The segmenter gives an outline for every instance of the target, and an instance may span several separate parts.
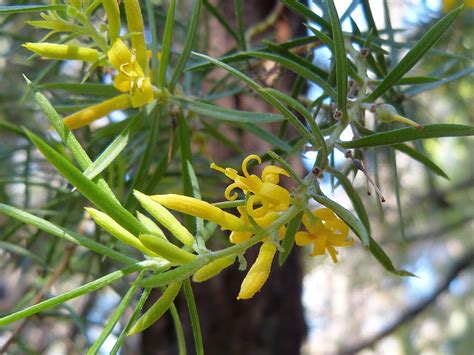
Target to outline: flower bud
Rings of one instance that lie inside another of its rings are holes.
[[[166,228],[179,240],[184,244],[188,246],[192,246],[195,242],[193,235],[176,219],[168,210],[159,203],[150,197],[136,190],[135,189],[134,195],[138,200],[143,207],[145,209],[159,222]]]
[[[118,4],[118,0],[102,0],[102,4],[107,17],[108,29],[108,34],[110,43],[114,43],[120,33],[121,24],[120,17],[120,13]]]
[[[181,281],[169,284],[165,291],[163,293],[161,297],[153,304],[133,326],[128,333],[128,336],[135,334],[142,331],[146,329],[152,325],[163,316],[163,315],[169,308],[172,304],[180,289],[182,285]]]
[[[102,102],[98,104],[88,107],[69,116],[64,119],[64,124],[70,129],[77,129],[87,125],[94,121],[103,117],[116,110],[122,110],[131,107],[131,99],[129,94],[123,94]]]
[[[226,257],[220,258],[213,261],[196,271],[191,279],[195,282],[203,282],[217,275],[226,268],[232,265],[235,261],[235,255],[231,255]]]
[[[138,219],[143,226],[147,229],[149,233],[154,235],[162,239],[167,240],[167,238],[161,228],[157,225],[149,218],[143,214],[137,211],[137,215]]]
[[[257,258],[255,262],[250,269],[243,281],[241,285],[240,291],[237,299],[249,299],[253,297],[263,286],[268,278],[271,270],[272,262],[277,249],[275,245],[271,242],[264,242],[261,247]]]
[[[140,240],[124,228],[117,223],[116,221],[106,214],[98,210],[91,208],[85,208],[86,210],[94,220],[96,223],[113,236],[127,245],[131,246],[147,255],[152,256],[158,256],[158,255],[144,246]]]
[[[139,239],[146,247],[156,253],[161,257],[170,261],[171,262],[179,264],[185,264],[190,262],[194,260],[197,256],[182,249],[173,244],[166,240],[160,238],[154,235],[148,234],[140,234]]]
[[[396,110],[392,105],[386,104],[381,104],[379,105],[375,105],[372,110],[375,114],[375,118],[385,123],[389,123],[395,121],[401,122],[418,128],[422,128],[421,125],[409,119],[398,114]]]
[[[99,60],[100,52],[95,49],[90,48],[71,45],[57,44],[53,43],[33,43],[29,42],[22,45],[24,47],[33,52],[43,57],[51,59],[66,60],[79,60],[87,62],[95,62]]]

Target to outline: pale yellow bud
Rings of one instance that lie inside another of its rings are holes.
[[[86,210],[96,223],[113,236],[127,245],[131,246],[147,255],[152,256],[158,256],[158,255],[143,245],[141,241],[127,230],[118,224],[116,221],[106,214],[98,210],[91,208],[85,208]]]
[[[149,196],[135,190],[134,195],[138,200],[143,207],[145,209],[159,222],[166,228],[179,240],[184,244],[188,246],[192,246],[195,242],[193,235],[176,219],[168,210],[159,203],[155,201]]]
[[[95,62],[99,60],[100,52],[95,49],[90,48],[71,45],[57,44],[53,43],[33,43],[29,42],[22,45],[29,50],[43,57],[51,59],[66,60],[79,60],[87,62]]]
[[[217,275],[226,268],[230,266],[234,263],[236,258],[235,255],[220,258],[213,261],[196,271],[191,279],[195,282],[203,282]]]
[[[123,94],[102,102],[98,104],[88,107],[69,116],[64,119],[64,124],[70,129],[75,129],[80,128],[89,124],[94,121],[103,117],[116,110],[122,110],[131,107],[131,99],[129,94]]]
[[[250,269],[243,281],[241,285],[240,291],[237,299],[249,299],[253,297],[263,286],[267,280],[270,273],[273,260],[275,254],[277,249],[275,245],[271,242],[264,242],[261,247],[257,258],[255,262]]]

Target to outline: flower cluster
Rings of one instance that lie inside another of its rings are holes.
[[[67,60],[79,60],[90,63],[95,67],[99,66],[113,70],[116,74],[112,85],[122,94],[79,111],[65,118],[64,123],[71,129],[77,129],[105,116],[113,111],[141,107],[155,100],[155,90],[152,84],[149,65],[150,52],[146,48],[144,36],[144,24],[138,0],[124,0],[128,31],[123,37],[129,37],[131,41],[131,49],[119,37],[121,25],[119,8],[117,0],[105,0],[100,2],[95,2],[85,9],[80,4],[70,3],[67,14],[71,15],[66,19],[52,11],[42,14],[43,21],[29,21],[32,26],[53,30],[49,35],[58,32],[71,32],[71,37],[76,38],[78,34],[89,36],[91,41],[85,44],[77,45],[71,43],[61,44],[44,42],[40,43],[27,43],[23,46],[33,52],[48,59]],[[93,10],[101,3],[107,17],[107,34],[100,32],[91,22],[89,15]]]
[[[167,208],[211,221],[221,226],[225,230],[230,230],[230,241],[234,244],[244,243],[255,237],[258,242],[262,242],[257,259],[243,280],[239,294],[237,299],[247,299],[253,297],[264,285],[269,275],[275,254],[280,249],[279,240],[285,239],[287,220],[280,218],[286,215],[293,206],[290,192],[279,184],[281,175],[290,176],[286,170],[277,166],[269,165],[264,168],[260,176],[249,173],[248,163],[253,160],[262,163],[261,158],[256,155],[250,155],[242,162],[242,176],[233,168],[223,168],[213,163],[210,167],[220,172],[233,181],[226,189],[224,195],[227,200],[236,201],[239,196],[239,189],[244,200],[242,204],[237,206],[240,217],[234,215],[205,201],[189,197],[173,194],[151,196],[151,199]],[[312,256],[330,254],[333,261],[337,262],[337,252],[336,247],[350,246],[354,242],[348,238],[349,227],[328,208],[322,208],[311,212],[306,209],[302,219],[306,231],[297,232],[295,239],[297,245],[304,246],[313,243],[314,247]],[[203,281],[215,275],[234,262],[235,257],[214,261],[201,270],[194,280]]]

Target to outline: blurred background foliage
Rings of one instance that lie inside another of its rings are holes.
[[[396,171],[391,151],[385,148],[372,149],[367,155],[370,172],[376,176],[387,202],[379,206],[374,196],[363,197],[372,224],[373,234],[398,266],[416,273],[419,278],[397,278],[385,272],[365,250],[356,247],[342,251],[342,261],[335,267],[327,260],[302,259],[305,271],[302,299],[308,331],[302,352],[309,354],[353,353],[365,348],[364,353],[403,354],[470,354],[474,346],[474,276],[471,270],[464,272],[474,257],[474,164],[472,158],[474,143],[472,138],[443,138],[416,144],[449,174],[450,181],[434,175],[400,152],[396,153]],[[94,94],[56,89],[55,82],[77,83],[86,73],[86,68],[74,62],[51,62],[32,58],[20,44],[40,39],[46,33],[24,23],[37,15],[26,13],[3,15],[0,19],[0,200],[101,241],[108,240],[83,214],[84,199],[47,163],[25,138],[21,125],[35,132],[46,132],[49,126],[29,94],[21,74],[35,81],[61,114],[66,114],[115,94],[98,90]],[[23,308],[40,295],[47,297],[52,290],[56,294],[113,269],[114,264],[82,248],[76,250],[65,243],[42,232],[0,215],[0,310],[2,314]],[[412,74],[439,77],[445,81],[401,88],[399,99],[406,116],[423,123],[474,124],[472,57],[474,50],[474,11],[467,5],[447,34],[414,70]],[[80,353],[95,335],[120,295],[129,287],[126,281],[112,286],[112,290],[100,292],[32,318],[15,341],[14,353]],[[144,151],[150,129],[157,130],[156,145],[163,148],[153,154],[153,166],[171,163],[163,175],[158,168],[140,187],[148,193],[175,191],[180,171],[180,159],[169,160],[177,152],[170,143],[177,139],[174,124],[164,120],[158,130],[148,122],[143,125],[120,157],[105,170],[104,177],[129,208],[135,208],[133,200],[127,197],[130,180]],[[194,166],[200,180],[203,197],[208,200],[218,200],[214,190],[221,178],[208,172],[209,159],[227,159],[229,166],[238,166],[238,155],[257,146],[263,152],[265,145],[240,141],[247,127],[236,125],[225,128],[200,118],[195,118],[188,124],[195,154]],[[379,28],[387,28],[386,21],[378,22],[384,15],[383,3],[389,9],[393,31],[383,31],[381,42],[395,61],[441,16],[443,4],[435,1],[401,0],[397,1],[371,1]],[[199,96],[214,100],[222,97],[235,98],[244,90],[228,77],[213,79],[206,71],[185,75],[184,87]],[[124,127],[124,114],[118,113],[111,124],[105,119],[77,134],[89,155],[96,157]],[[218,40],[212,26],[214,19],[207,8],[203,15],[204,27],[196,46],[201,52],[208,53]],[[179,1],[174,38],[185,38],[187,25],[188,1]],[[162,1],[156,1],[156,9],[160,39],[167,7]],[[353,182],[361,196],[365,196],[365,181],[359,173]],[[335,188],[333,198],[349,207],[350,203],[339,188]],[[111,78],[100,70],[91,82],[105,82]],[[124,353],[136,353],[139,346],[133,338]],[[363,32],[367,28],[363,16],[355,20]],[[0,345],[12,334],[0,330]],[[54,271],[59,269],[62,282],[55,284]],[[215,148],[217,141],[229,149],[224,153]],[[243,1],[247,8],[262,6],[250,1]],[[339,1],[341,14],[350,2]],[[225,3],[215,2],[215,7],[225,12]],[[2,5],[28,3],[20,1],[3,1]],[[400,197],[402,209],[397,208],[397,190]],[[331,189],[330,177],[325,177],[326,186]]]

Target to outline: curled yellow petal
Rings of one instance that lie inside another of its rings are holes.
[[[275,245],[271,242],[264,242],[261,247],[257,258],[255,262],[250,269],[243,281],[241,285],[240,291],[237,299],[247,299],[251,298],[262,288],[269,276],[274,256],[277,250]]]
[[[69,116],[64,119],[64,124],[70,129],[75,129],[80,128],[89,124],[94,121],[103,117],[116,110],[120,110],[128,108],[132,106],[130,95],[126,94],[123,94],[95,105],[88,107]]]
[[[201,200],[186,196],[174,194],[167,194],[165,195],[154,195],[150,197],[155,201],[158,202],[167,208],[175,210],[180,212],[211,221],[219,225],[224,229],[236,231],[245,231],[247,228],[241,219],[211,204]]]
[[[95,62],[99,60],[100,52],[92,48],[82,47],[71,45],[58,44],[52,43],[33,43],[29,42],[22,45],[29,50],[43,57],[51,59],[66,60],[79,60],[87,62]]]
[[[220,258],[211,262],[198,270],[194,274],[192,278],[193,282],[203,282],[217,275],[226,268],[230,266],[234,263],[236,258],[234,254],[226,257]]]

